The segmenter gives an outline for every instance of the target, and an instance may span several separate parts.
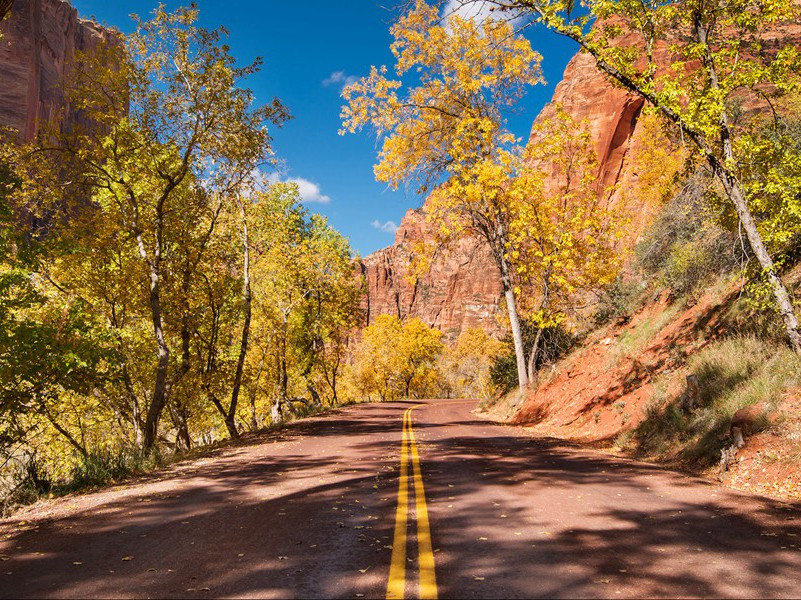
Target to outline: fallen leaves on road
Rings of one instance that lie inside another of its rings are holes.
[[[120,560],[125,561],[131,561],[135,558],[132,556],[125,556]]]

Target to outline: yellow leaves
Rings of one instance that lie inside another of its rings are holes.
[[[403,15],[391,30],[394,40],[391,48],[396,59],[395,71],[398,77],[414,80],[408,87],[388,78],[386,67],[372,68],[369,76],[346,88],[342,95],[347,103],[342,112],[343,131],[353,132],[369,125],[383,141],[376,172],[376,178],[395,186],[409,179],[434,180],[444,173],[456,175],[495,152],[497,148],[514,142],[514,137],[503,129],[502,109],[516,103],[526,87],[541,82],[540,56],[531,49],[529,42],[504,22],[489,20],[483,24],[453,16],[442,23],[437,7],[418,0],[413,9]]]
[[[354,364],[352,374],[356,386],[364,396],[386,400],[394,399],[406,396],[425,397],[427,389],[434,393],[438,376],[434,368],[435,362],[443,348],[441,331],[429,327],[415,317],[404,322],[397,317],[389,315],[379,315],[373,324],[363,331],[362,338],[354,353]]]

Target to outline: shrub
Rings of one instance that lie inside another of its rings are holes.
[[[646,285],[640,280],[630,277],[619,276],[615,281],[603,290],[600,296],[595,316],[595,321],[598,326],[602,325],[612,320],[632,315],[641,306],[644,292]]]
[[[659,216],[635,249],[637,265],[645,275],[652,278],[676,295],[694,296],[715,278],[723,274],[731,272],[744,263],[747,257],[745,247],[732,232],[726,230],[719,224],[707,198],[710,182],[701,174],[695,174],[672,200],[667,203]]]
[[[577,340],[576,336],[561,325],[543,329],[540,345],[540,350],[536,367],[537,371],[554,364],[559,360],[573,347]],[[501,339],[506,349],[496,357],[490,369],[490,377],[492,384],[498,388],[503,395],[518,387],[518,378],[513,338],[510,334]],[[537,331],[536,327],[527,321],[522,323],[523,342],[527,352],[533,347]]]

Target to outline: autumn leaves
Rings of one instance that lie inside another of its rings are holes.
[[[626,219],[612,220],[606,211],[604,191],[594,185],[597,163],[585,123],[575,123],[560,109],[554,118],[540,125],[547,131],[542,145],[524,149],[505,127],[504,112],[516,106],[528,87],[542,82],[539,53],[506,22],[487,19],[479,22],[454,15],[442,21],[438,8],[421,0],[392,27],[395,80],[385,66],[372,68],[370,75],[344,89],[343,96],[347,102],[342,113],[344,131],[354,132],[369,126],[382,141],[375,177],[395,187],[411,180],[430,193],[424,210],[436,233],[435,247],[449,246],[466,235],[481,239],[491,250],[502,284],[515,347],[519,385],[524,387],[532,376],[540,345],[524,348],[520,318],[530,318],[540,330],[564,323],[579,294],[613,280],[621,263],[616,252],[617,231]],[[425,255],[414,259],[425,265]]]

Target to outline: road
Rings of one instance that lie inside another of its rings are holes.
[[[0,524],[0,597],[300,597],[382,598],[388,596],[459,598],[680,596],[797,597],[801,591],[801,510],[732,492],[674,472],[553,441],[532,438],[520,429],[490,423],[472,415],[472,401],[429,401],[409,411],[417,402],[359,405],[304,421],[196,461],[180,463],[157,475],[100,492],[61,499]]]

